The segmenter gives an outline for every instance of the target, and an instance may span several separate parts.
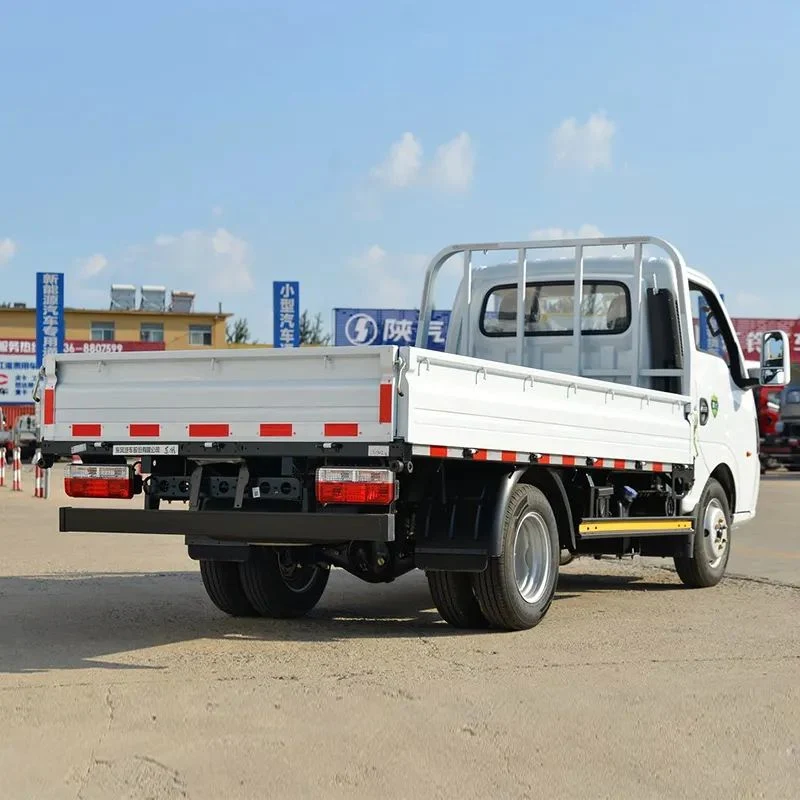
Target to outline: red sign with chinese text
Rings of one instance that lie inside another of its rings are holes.
[[[790,349],[793,362],[800,361],[800,320],[793,319],[733,318],[733,324],[740,342],[745,358],[749,360],[759,360],[762,334],[769,330],[783,330],[789,335]]]
[[[105,353],[139,351],[161,351],[165,349],[165,342],[111,341],[65,340],[64,351],[68,353]],[[27,355],[32,356],[36,354],[36,339],[16,339],[0,338],[0,354]]]

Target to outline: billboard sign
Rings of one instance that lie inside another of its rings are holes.
[[[64,344],[64,273],[37,272],[36,277],[36,364],[39,368],[45,355],[63,352]]]
[[[0,354],[0,404],[17,404],[21,403],[28,404],[33,402],[32,398],[33,390],[37,375],[38,369],[35,357],[29,355],[5,356]]]
[[[299,281],[273,281],[273,347],[299,347],[300,341]]]
[[[150,351],[160,351],[165,350],[165,342],[117,341],[105,341],[75,340],[69,339],[64,341],[63,352],[68,353],[104,353]],[[13,355],[21,355],[35,358],[37,351],[37,342],[33,339],[18,339],[0,338],[0,356]]]
[[[338,308],[334,310],[334,344],[338,346],[358,346],[381,345],[413,346],[415,342],[419,311],[414,309]],[[436,310],[432,312],[427,348],[443,352],[451,311]]]
[[[792,319],[769,319],[747,318],[734,318],[732,321],[746,359],[751,360],[760,360],[762,334],[767,331],[777,329],[785,331],[789,337],[791,360],[795,363],[800,362],[800,320]]]

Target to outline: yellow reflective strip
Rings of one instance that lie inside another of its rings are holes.
[[[579,524],[579,532],[584,533],[610,530],[617,531],[668,530],[690,530],[692,526],[692,520],[670,519],[661,519],[655,520],[639,519],[635,520],[627,519],[610,519],[598,522],[584,523]]]

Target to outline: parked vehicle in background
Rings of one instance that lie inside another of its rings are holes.
[[[17,420],[23,416],[29,416],[36,417],[36,405],[32,403],[30,404],[14,404],[0,405],[0,437],[0,450],[5,448],[7,452],[7,460],[10,464],[13,454],[13,449],[15,445],[14,438],[14,432]]]
[[[758,387],[755,389],[760,441],[760,451],[761,471],[762,475],[767,471],[778,467],[779,463],[774,457],[767,455],[764,451],[765,443],[775,436],[780,413],[780,401],[781,391],[768,387]]]
[[[789,381],[789,341],[781,330],[763,334],[760,363],[749,371],[724,303],[709,277],[687,267],[681,254],[663,239],[637,237],[455,245],[440,252],[426,270],[416,347],[395,346],[46,356],[37,395],[43,428],[43,465],[50,468],[56,457],[78,454],[84,463],[66,465],[65,488],[68,497],[129,499],[143,494],[143,508],[61,507],[59,530],[184,535],[190,557],[198,559],[210,600],[228,614],[294,618],[312,610],[324,592],[333,565],[369,582],[388,582],[415,568],[425,570],[434,602],[445,621],[462,628],[531,629],[548,611],[556,588],[561,550],[580,555],[641,555],[671,558],[684,585],[713,587],[725,574],[733,527],[755,517],[760,481],[754,386],[780,387]],[[436,280],[444,263],[454,257],[463,265],[444,352],[426,350]],[[691,314],[702,299],[710,342],[709,353],[698,347]],[[474,259],[509,250],[512,261],[475,267]],[[590,257],[593,247],[625,246],[620,258]],[[538,251],[554,249],[568,256],[531,259]],[[143,479],[125,459],[141,456]],[[188,503],[189,511],[167,507],[172,502]]]
[[[767,458],[793,472],[800,471],[800,383],[792,383],[781,392],[779,399],[780,408],[773,432],[765,437],[761,447],[762,459]]]
[[[22,460],[30,460],[34,455],[39,446],[40,438],[40,425],[34,413],[29,415],[23,415],[17,418],[12,429],[12,447],[19,448]]]

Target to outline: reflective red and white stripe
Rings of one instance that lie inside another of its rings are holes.
[[[252,423],[240,423],[237,430],[229,423],[208,422],[204,423],[190,423],[184,427],[189,439],[209,441],[229,439],[233,436],[249,438],[248,434],[253,425]],[[320,423],[319,438],[358,438],[362,436],[361,427],[358,422],[337,421]],[[262,439],[293,438],[298,434],[293,422],[257,422],[257,437]],[[153,441],[160,439],[162,435],[161,424],[136,422],[125,425],[129,438]],[[100,440],[104,435],[103,425],[96,423],[73,423],[70,427],[70,433],[73,438]],[[304,435],[309,436],[307,424]],[[249,432],[243,431],[246,426]]]
[[[577,467],[583,467],[595,469],[608,469],[624,471],[639,471],[662,472],[668,471],[668,465],[661,462],[651,462],[544,453],[535,454],[517,451],[504,451],[420,445],[412,445],[412,455],[441,458],[526,464],[535,463],[541,465]]]
[[[13,451],[13,468],[12,491],[22,491],[22,485],[21,478],[22,474],[21,463],[21,449],[16,447]]]
[[[47,498],[48,494],[48,479],[49,475],[48,471],[39,466],[37,457],[37,462],[35,466],[35,474],[34,497],[37,498]]]
[[[217,420],[188,423],[185,427],[187,438],[201,440],[220,440],[253,435],[252,427],[256,426],[258,438],[292,438],[298,435],[296,423],[289,420],[281,420],[266,422],[240,422],[235,424]],[[378,386],[378,425],[391,426],[394,420],[395,404],[395,395],[392,375],[386,375]],[[321,421],[318,435],[322,438],[358,438],[364,435],[361,424],[353,421]],[[123,424],[130,439],[154,440],[161,439],[163,432],[163,424],[142,420],[136,420]],[[104,427],[101,423],[86,421],[69,424],[70,435],[74,438],[98,440],[104,436]],[[44,425],[55,425],[55,390],[48,387],[44,393]],[[118,434],[117,425],[112,425],[113,431],[105,431],[105,436]],[[303,423],[304,435],[309,436],[308,423]]]

